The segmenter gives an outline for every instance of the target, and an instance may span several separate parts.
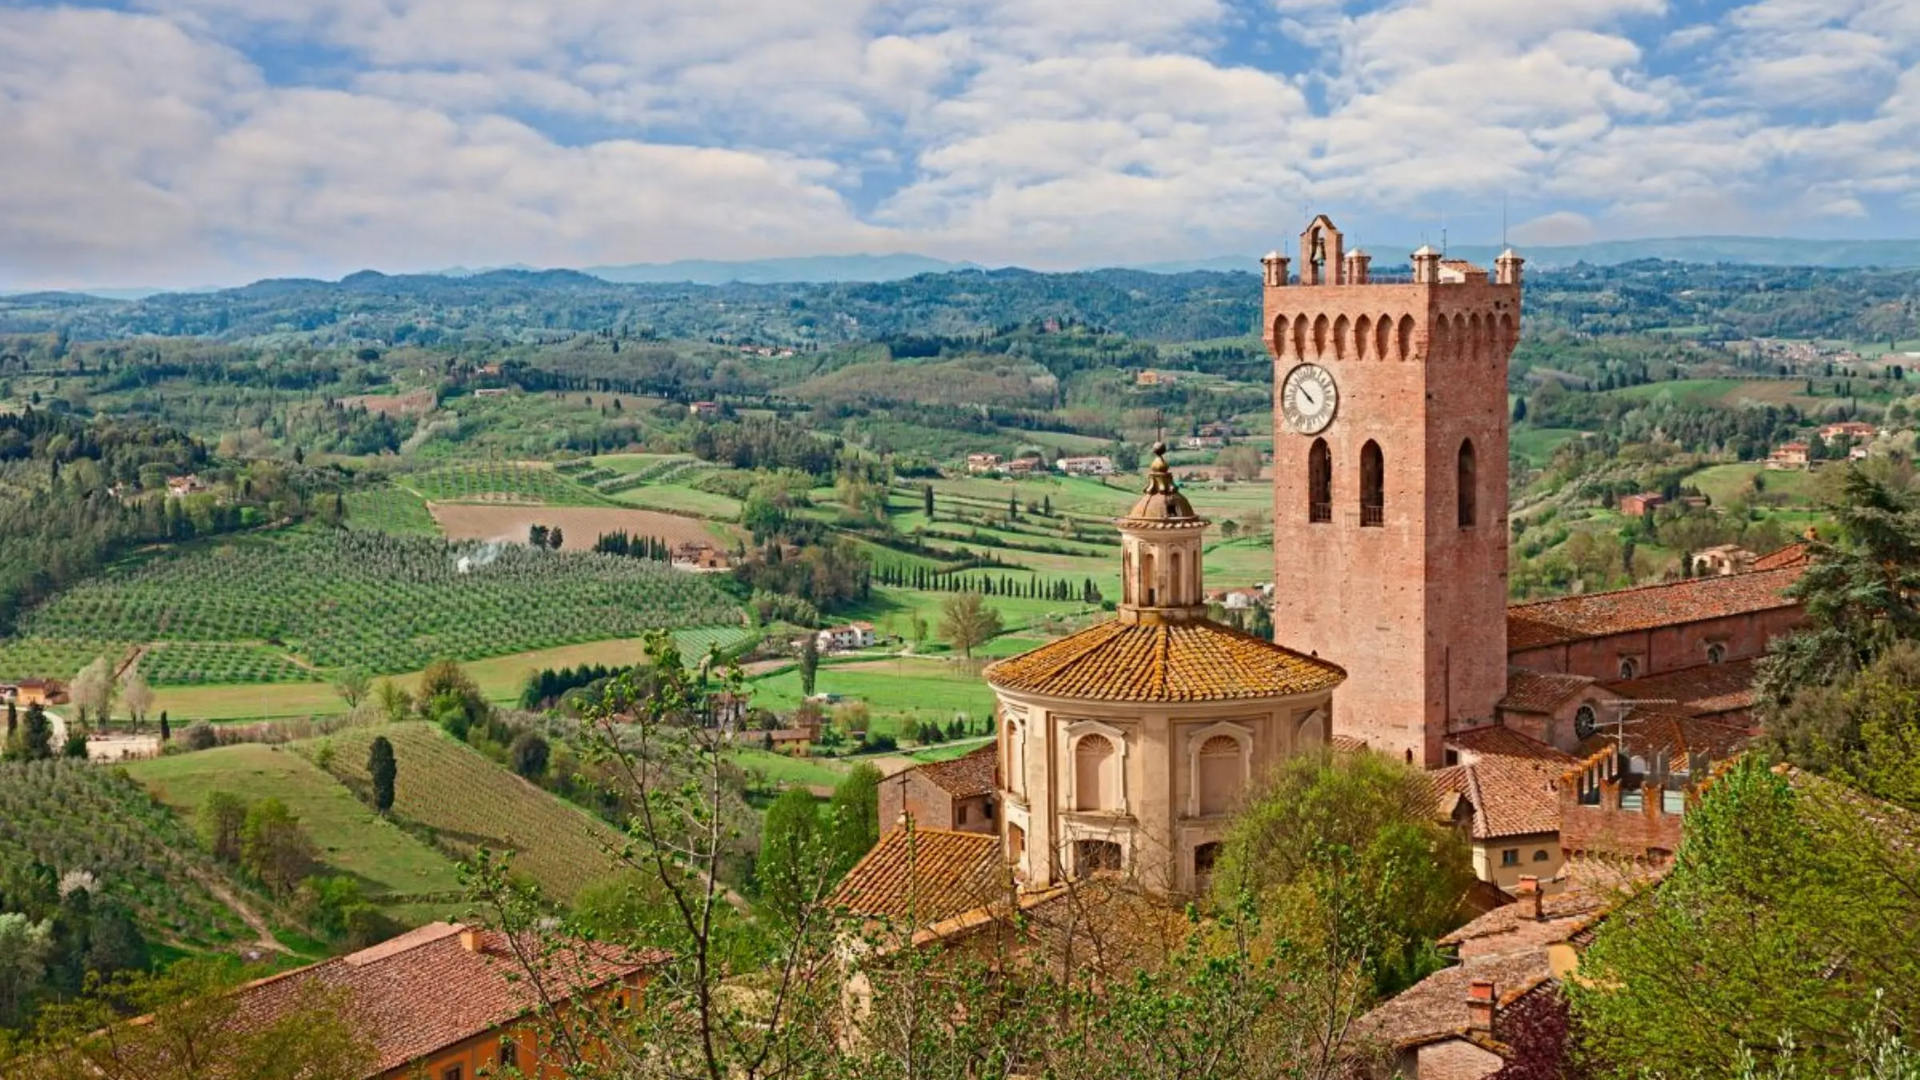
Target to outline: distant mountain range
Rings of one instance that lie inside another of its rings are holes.
[[[1646,259],[1713,265],[1920,268],[1920,239],[1860,240],[1814,240],[1756,237],[1684,237],[1600,242],[1578,245],[1529,247],[1517,245],[1532,267],[1552,270],[1582,264],[1608,266]],[[985,269],[979,264],[905,253],[813,256],[751,260],[696,260],[592,266],[576,272],[605,281],[626,284],[758,285],[893,282],[925,274]],[[1103,267],[1164,274],[1197,272],[1256,273],[1260,256],[1251,254]],[[111,300],[139,300],[162,293],[204,293],[218,291],[216,286],[181,289],[135,288],[90,288],[70,291]],[[540,272],[531,266],[517,265],[481,268],[451,267],[416,276],[463,279],[505,272]],[[1372,245],[1376,267],[1398,267],[1418,244]],[[1490,265],[1500,249],[1484,245],[1452,245],[1449,255]]]

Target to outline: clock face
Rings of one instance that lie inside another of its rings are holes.
[[[1289,428],[1297,433],[1308,435],[1318,434],[1330,425],[1337,411],[1338,393],[1334,379],[1326,369],[1314,364],[1300,364],[1288,372],[1283,383],[1282,394],[1282,411]]]

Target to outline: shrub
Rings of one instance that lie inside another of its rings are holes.
[[[527,730],[514,739],[510,752],[512,767],[516,773],[527,779],[537,781],[545,775],[549,763],[550,747],[546,740],[537,733]]]
[[[217,745],[218,738],[211,724],[204,721],[199,721],[190,725],[182,735],[182,742],[188,751],[197,751],[211,749]]]

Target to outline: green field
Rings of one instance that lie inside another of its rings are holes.
[[[421,905],[454,909],[449,897],[461,888],[453,861],[381,817],[352,794],[345,786],[293,750],[254,744],[243,744],[133,763],[126,768],[131,775],[188,823],[210,791],[231,792],[250,802],[269,797],[281,799],[301,820],[301,825],[333,872],[349,874],[360,882],[369,899],[395,917],[413,923]]]
[[[217,720],[274,719],[344,714],[346,707],[330,683],[307,682],[287,684],[246,684],[160,687],[153,710],[168,710],[173,718]],[[508,705],[518,700],[525,676],[531,671],[591,665],[619,666],[638,663],[645,659],[645,638],[620,638],[529,651],[469,662],[462,665],[490,702]],[[708,645],[717,644],[725,651],[736,651],[752,641],[757,632],[740,626],[677,631],[673,634],[683,656],[691,660],[705,656]],[[420,671],[391,675],[398,684],[410,687],[418,682]]]
[[[1686,379],[1642,384],[1611,391],[1612,396],[1638,402],[1651,401],[1666,397],[1680,404],[1715,404],[1727,398],[1730,393],[1747,385],[1746,380],[1730,379]]]
[[[67,675],[75,668],[28,670],[53,643],[78,639],[111,642],[164,642],[148,675],[156,682],[231,684],[299,678],[285,658],[326,670],[353,666],[372,673],[415,671],[434,659],[474,660],[573,643],[635,637],[651,629],[741,625],[733,603],[704,579],[645,561],[593,554],[539,552],[516,545],[455,544],[347,530],[299,531],[192,545],[151,559],[129,563],[67,591],[22,621],[18,642],[0,649],[0,676]],[[219,648],[187,649],[168,659],[184,643],[219,643]]]
[[[993,713],[994,696],[978,673],[966,664],[918,657],[820,666],[816,678],[815,693],[830,693],[866,703],[871,711],[870,731],[897,734],[920,722],[934,721],[944,725],[960,712],[976,724]],[[755,706],[788,711],[800,704],[802,697],[798,671],[789,670],[750,681]]]
[[[504,501],[538,503],[552,505],[605,506],[615,504],[597,492],[570,480],[545,463],[516,461],[485,461],[450,465],[402,477],[398,483],[427,501]]]
[[[770,784],[777,786],[831,787],[837,785],[845,776],[851,764],[841,759],[798,757],[764,749],[751,745],[753,736],[749,733],[742,737],[745,744],[731,752],[732,759],[740,767],[763,777]]]
[[[1521,459],[1534,468],[1542,468],[1546,466],[1559,446],[1583,433],[1575,429],[1553,428],[1515,427],[1509,434],[1510,455]]]
[[[509,855],[512,869],[536,881],[549,896],[568,902],[582,887],[611,875],[612,863],[605,851],[622,840],[612,827],[517,776],[434,727],[422,722],[352,728],[329,739],[335,753],[331,771],[351,784],[366,786],[368,749],[374,736],[384,735],[393,743],[397,765],[394,816],[409,826],[429,830],[449,853],[465,859],[481,847]],[[305,743],[298,750],[312,758],[320,744]]]
[[[1755,462],[1717,465],[1700,470],[1687,478],[1687,483],[1692,484],[1711,499],[1714,505],[1723,507],[1739,499],[1753,499],[1752,481],[1757,476],[1763,477],[1764,489],[1763,496],[1784,498],[1787,505],[1809,506],[1816,499],[1819,488],[1819,478],[1816,473],[1797,470],[1766,470],[1763,464]]]
[[[396,485],[384,485],[379,487],[351,492],[344,496],[346,523],[349,527],[402,535],[439,536],[439,530],[427,509],[425,500],[416,493]]]

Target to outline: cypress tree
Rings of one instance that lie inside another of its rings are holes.
[[[368,768],[372,784],[375,808],[384,815],[391,810],[394,800],[397,765],[391,743],[385,736],[378,736],[373,741],[370,748]]]

